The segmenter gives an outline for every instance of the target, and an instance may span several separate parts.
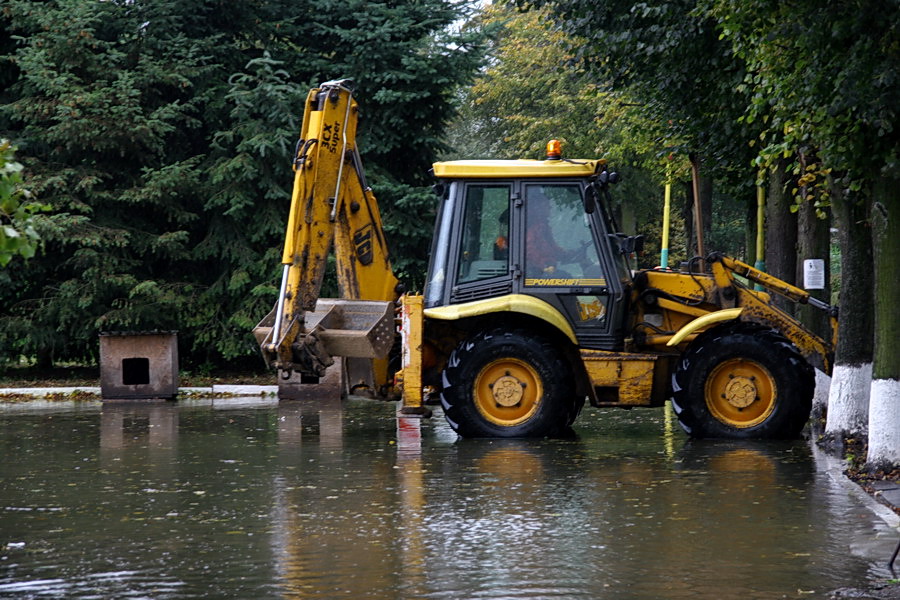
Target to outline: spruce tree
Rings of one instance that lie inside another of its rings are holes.
[[[10,36],[0,41],[6,86],[0,92],[0,136],[14,140],[36,196],[53,210],[38,221],[47,250],[27,263],[15,261],[7,270],[10,281],[0,289],[0,358],[37,357],[45,364],[61,359],[93,359],[101,330],[179,329],[184,363],[216,362],[256,354],[250,329],[272,304],[291,181],[290,159],[307,90],[323,80],[354,78],[363,109],[360,142],[376,191],[383,191],[385,218],[400,222],[408,209],[420,217],[431,209],[429,198],[407,186],[422,185],[444,125],[452,112],[452,92],[469,78],[478,64],[477,35],[447,32],[464,7],[448,0],[405,1],[393,3],[252,1],[227,3],[192,0],[50,1],[9,0],[0,18]],[[430,223],[393,250],[399,257],[411,250],[422,256],[423,240],[430,238]],[[423,266],[422,259],[405,266],[412,276]]]

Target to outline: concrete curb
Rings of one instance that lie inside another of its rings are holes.
[[[100,387],[91,387],[85,386],[83,387],[77,387],[17,388],[0,388],[0,395],[17,395],[32,396],[36,398],[44,398],[57,395],[71,395],[77,392],[81,392],[87,394],[100,395]]]
[[[219,396],[276,396],[278,392],[278,386],[217,384],[210,387],[178,387],[178,395],[193,396],[202,396],[206,395]],[[101,396],[101,388],[88,386],[79,387],[55,387],[15,388],[0,388],[0,403],[3,395],[30,396],[40,400],[53,396],[71,396],[78,393]]]
[[[278,385],[272,385],[265,386],[257,385],[242,385],[218,384],[212,386],[212,394],[223,394],[239,396],[264,395],[266,396],[270,395],[275,396],[278,394]]]
[[[870,494],[858,484],[844,474],[845,466],[842,460],[818,448],[816,444],[811,442],[816,460],[824,467],[829,478],[836,482],[850,494],[854,496],[892,529],[900,529],[900,516],[889,507],[898,507],[894,500],[900,500],[900,485],[885,481],[885,487],[899,492],[888,494],[883,493],[877,498]]]

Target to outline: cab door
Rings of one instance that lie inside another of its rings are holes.
[[[584,211],[582,182],[525,182],[520,183],[521,211],[517,211],[517,242],[512,250],[520,263],[523,276],[517,282],[517,292],[538,297],[557,307],[569,319],[581,347],[619,351],[623,346],[624,285],[612,260],[608,234],[599,210],[590,215]]]

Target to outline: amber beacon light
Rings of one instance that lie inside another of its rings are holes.
[[[561,141],[554,139],[548,142],[546,148],[546,154],[547,160],[561,160]]]

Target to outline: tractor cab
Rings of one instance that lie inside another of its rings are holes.
[[[604,199],[611,176],[601,160],[561,160],[557,155],[546,160],[472,160],[435,163],[434,174],[442,183],[438,187],[441,199],[425,294],[425,309],[433,315],[438,307],[482,305],[486,312],[496,311],[497,299],[538,307],[545,303],[565,319],[579,347],[607,350],[622,350],[627,313],[625,299],[632,283],[620,236]]]

